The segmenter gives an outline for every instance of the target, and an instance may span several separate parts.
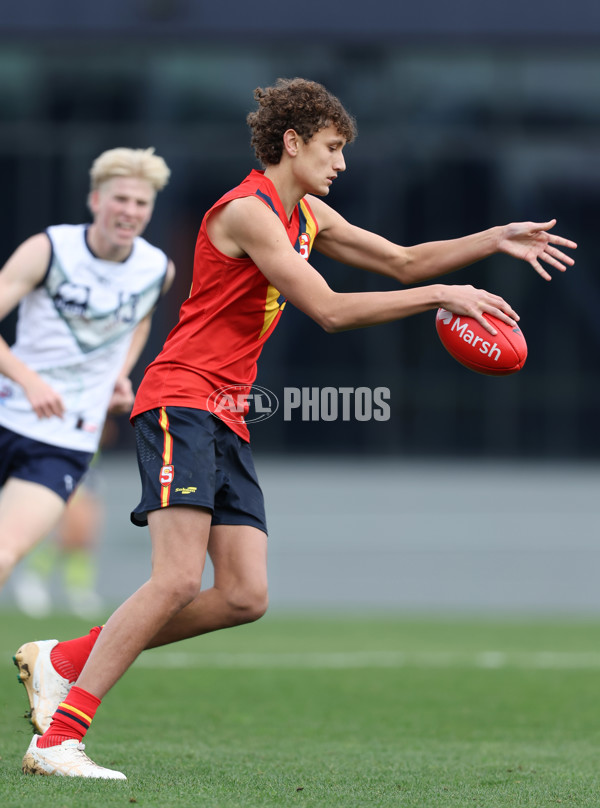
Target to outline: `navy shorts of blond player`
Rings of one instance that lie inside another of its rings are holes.
[[[55,446],[38,441],[11,431],[0,425],[0,486],[4,484],[8,478],[12,477],[42,485],[57,493],[66,503],[85,474],[95,453]]]

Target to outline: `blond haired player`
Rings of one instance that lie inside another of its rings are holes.
[[[0,582],[0,588],[16,565],[57,523],[97,449],[107,411],[128,412],[134,400],[129,376],[147,340],[154,306],[173,281],[174,265],[163,252],[140,237],[152,216],[156,194],[167,184],[171,171],[153,149],[116,148],[103,152],[91,165],[88,203],[92,216],[92,224],[56,225],[27,239],[16,250],[0,271],[0,320],[18,306],[15,344],[10,347],[0,338]]]

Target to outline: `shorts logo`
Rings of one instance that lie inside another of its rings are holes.
[[[165,465],[161,468],[159,480],[162,486],[169,486],[173,482],[174,476],[174,465]]]
[[[175,491],[177,493],[188,494],[193,493],[197,491],[197,487],[193,486],[188,486],[190,487],[180,488],[176,488]]]

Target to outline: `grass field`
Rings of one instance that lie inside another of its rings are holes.
[[[52,637],[63,639],[86,632],[87,625],[66,616],[37,621],[2,611],[0,685],[0,804],[5,808],[106,808],[110,806],[282,806],[357,806],[485,806],[600,806],[600,621],[397,618],[269,615],[259,623],[146,653],[104,701],[86,741],[88,754],[97,762],[126,772],[127,783],[25,777],[19,765],[32,731],[24,717],[25,691],[17,682],[11,656],[22,641]]]

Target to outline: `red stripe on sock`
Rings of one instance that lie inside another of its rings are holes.
[[[102,626],[96,626],[90,630],[89,634],[75,639],[58,643],[52,650],[50,654],[50,659],[53,666],[58,673],[70,682],[76,681],[80,674],[102,629]]]

